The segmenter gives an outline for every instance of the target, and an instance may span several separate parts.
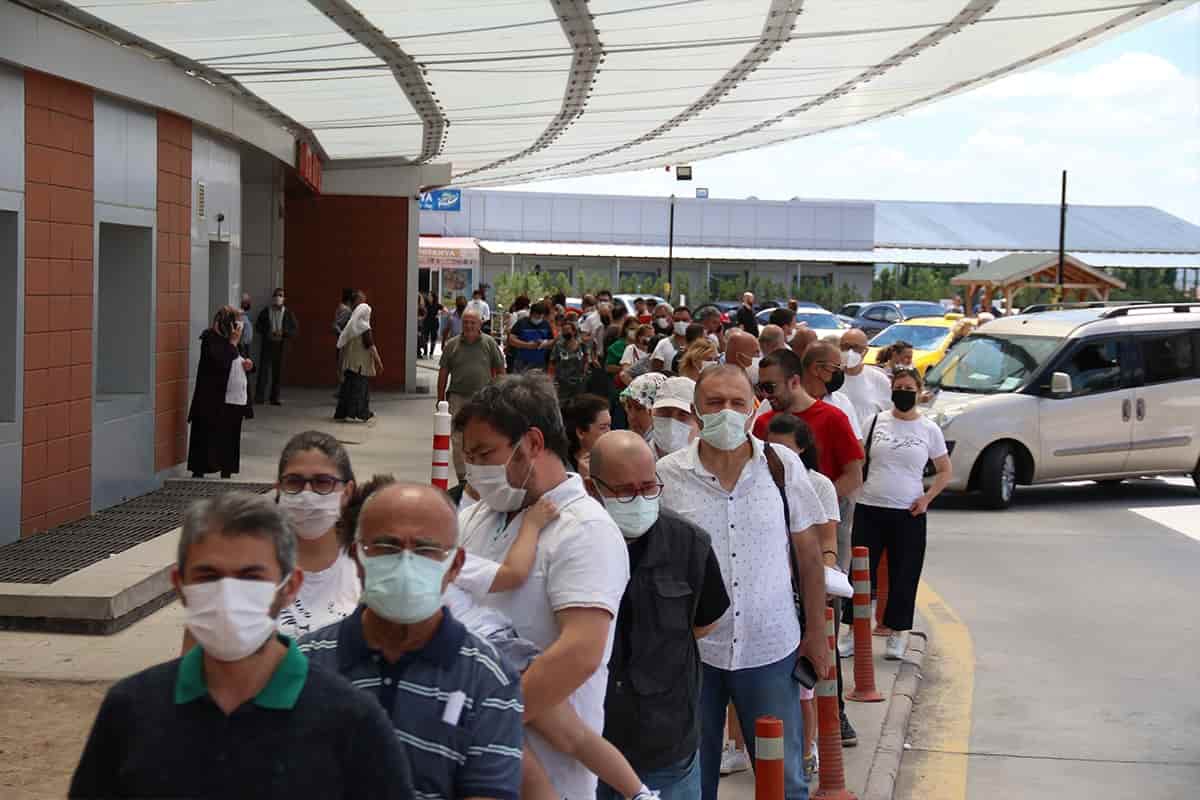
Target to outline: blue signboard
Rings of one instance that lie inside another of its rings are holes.
[[[420,193],[419,210],[459,212],[461,209],[461,190],[455,189],[438,189]]]

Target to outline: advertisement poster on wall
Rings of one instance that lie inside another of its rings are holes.
[[[477,241],[473,238],[459,237],[421,237],[419,241],[418,260],[420,270],[429,270],[429,285],[438,295],[443,304],[452,305],[458,295],[469,297],[475,286],[475,276],[480,264],[480,253]]]

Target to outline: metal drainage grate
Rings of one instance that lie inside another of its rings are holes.
[[[85,518],[0,547],[0,583],[48,584],[179,527],[182,513],[191,502],[231,491],[268,492],[272,484],[193,480],[168,480],[162,488]]]

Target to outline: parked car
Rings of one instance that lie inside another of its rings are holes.
[[[614,302],[620,302],[624,304],[627,309],[629,314],[632,315],[636,313],[635,301],[639,298],[646,300],[653,298],[660,304],[667,304],[666,300],[660,296],[648,294],[626,294],[615,294],[613,297]]]
[[[904,341],[913,346],[913,365],[923,376],[928,369],[941,361],[952,342],[952,331],[964,316],[956,313],[948,313],[941,318],[927,317],[917,317],[894,324],[871,339],[865,361],[869,364],[881,366],[878,356],[882,349],[899,341]]]
[[[796,316],[796,322],[804,324],[815,332],[821,338],[830,335],[840,335],[848,326],[827,310],[819,306],[801,304]],[[768,324],[771,313],[775,309],[765,309],[757,313],[756,317],[760,326]]]
[[[954,476],[949,489],[978,492],[984,506],[1000,509],[1010,506],[1017,486],[1085,479],[1108,484],[1143,475],[1189,474],[1200,491],[1200,302],[1054,310],[997,319],[953,345],[945,358],[928,372],[927,383],[933,397],[922,404],[922,411],[941,428],[951,449]]]
[[[840,320],[851,325],[858,316],[861,309],[870,304],[871,301],[861,301],[844,304],[835,314]]]
[[[862,305],[857,311],[857,315],[852,318],[849,324],[864,331],[869,336],[873,336],[893,324],[909,319],[921,317],[943,317],[945,312],[939,303],[922,301],[880,301]],[[841,309],[843,313],[855,304],[848,304]]]

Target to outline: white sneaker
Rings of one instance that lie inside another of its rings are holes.
[[[746,771],[750,769],[750,762],[748,753],[733,746],[727,746],[722,753],[720,769],[720,775],[726,775]]]
[[[854,656],[855,652],[855,645],[852,626],[844,626],[837,646],[839,657],[844,658],[850,658]]]
[[[885,659],[895,661],[902,660],[906,649],[907,641],[907,637],[906,632],[898,631],[893,631],[887,638],[885,653]]]

